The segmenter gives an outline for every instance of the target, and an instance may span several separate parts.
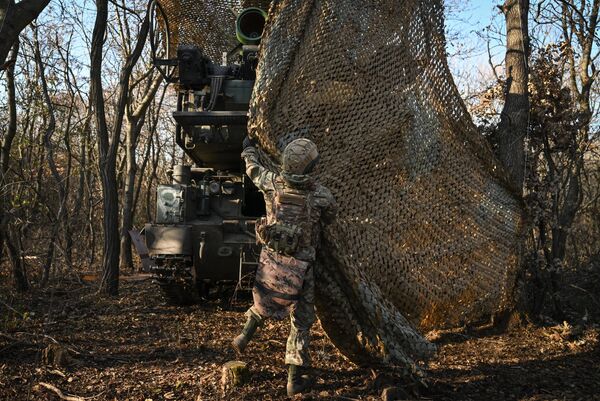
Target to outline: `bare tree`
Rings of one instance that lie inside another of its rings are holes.
[[[146,95],[134,107],[128,107],[127,114],[126,141],[126,172],[124,196],[122,213],[121,246],[121,268],[133,269],[133,265],[131,243],[131,239],[129,233],[133,226],[134,202],[135,180],[137,170],[136,153],[139,136],[145,121],[147,110],[155,96],[162,81],[162,75],[157,74],[153,80],[148,80],[145,90]]]
[[[506,80],[506,91],[504,107],[501,114],[497,137],[497,154],[508,172],[512,184],[518,193],[522,192],[525,168],[524,140],[527,134],[529,110],[528,77],[529,39],[528,26],[529,0],[506,0],[502,8],[506,23],[506,56],[505,60]]]
[[[22,30],[38,16],[50,2],[50,0],[23,0],[15,4],[14,0],[0,0],[0,65],[4,63],[11,48],[17,39]]]
[[[135,46],[127,56],[119,75],[118,92],[111,133],[107,127],[101,78],[103,41],[107,26],[108,6],[107,1],[97,1],[97,16],[92,41],[91,85],[90,96],[96,118],[96,128],[98,140],[100,171],[103,191],[104,233],[103,273],[101,289],[109,295],[118,295],[119,259],[120,247],[118,223],[119,212],[118,191],[116,172],[117,154],[125,115],[127,106],[130,100],[130,81],[133,70],[143,51],[149,30],[149,15],[145,16],[142,22]]]
[[[499,131],[499,155],[508,167],[515,184],[521,189],[520,180],[524,170],[525,198],[532,226],[528,243],[529,256],[527,265],[528,289],[525,295],[530,316],[536,317],[543,311],[559,319],[564,318],[559,293],[562,289],[562,278],[568,262],[577,258],[568,254],[570,244],[572,253],[583,247],[588,258],[598,254],[597,245],[579,247],[572,239],[578,229],[574,225],[587,196],[587,215],[588,233],[594,233],[598,218],[593,215],[598,198],[597,159],[594,153],[598,145],[597,123],[593,123],[593,88],[598,82],[598,71],[595,65],[600,57],[600,38],[598,34],[598,17],[600,0],[539,0],[533,15],[534,27],[532,32],[540,32],[548,41],[539,40],[541,35],[535,36],[531,70],[525,65],[523,56],[528,50],[527,41],[521,41],[522,35],[510,39],[511,28],[518,32],[523,27],[506,12],[508,39],[506,83],[501,80],[482,95],[479,105],[488,111],[475,116],[493,134]],[[494,124],[497,100],[506,100],[499,127]],[[519,113],[519,107],[526,107],[525,94],[530,97],[529,113]],[[525,159],[520,159],[525,135]],[[583,241],[598,243],[599,239],[588,237]],[[529,73],[529,79],[522,75],[523,70]],[[511,70],[510,63],[518,67]]]
[[[110,137],[106,116],[102,79],[102,66],[104,42],[107,27],[108,11],[108,0],[96,0],[97,11],[94,29],[92,36],[90,75],[90,100],[95,119],[95,132],[98,144],[99,160],[99,167],[101,179],[103,198],[103,224],[104,240],[102,269],[103,273],[101,287],[102,291],[110,295],[118,295],[118,284],[119,276],[118,203],[116,172],[116,154],[118,143],[118,131],[115,129]]]
[[[140,135],[146,121],[146,112],[154,99],[162,81],[162,74],[156,74],[153,66],[142,67],[136,77],[133,77],[133,67],[142,54],[149,31],[149,16],[145,17],[136,36],[135,46],[132,51],[133,40],[127,10],[123,14],[118,8],[116,9],[122,53],[127,61],[123,71],[128,73],[129,82],[125,82],[123,74],[121,75],[119,88],[122,99],[126,98],[125,116],[125,154],[123,159],[124,165],[123,203],[122,210],[120,268],[132,270],[133,266],[130,232],[133,226],[135,181],[137,172],[136,154]],[[117,107],[117,114],[122,111]],[[138,18],[137,14],[133,14]]]
[[[565,254],[567,238],[571,226],[574,220],[582,200],[581,180],[584,156],[590,145],[590,126],[592,119],[591,91],[599,72],[596,68],[595,63],[600,54],[597,39],[598,18],[600,9],[600,0],[594,0],[591,4],[584,0],[578,1],[571,1],[561,0],[561,25],[563,34],[567,59],[569,82],[569,88],[581,114],[574,153],[576,157],[567,177],[569,187],[565,195],[563,211],[558,218],[558,226],[553,234],[553,241],[552,250],[556,257],[563,261]]]
[[[10,213],[9,208],[10,202],[8,198],[10,192],[7,188],[10,156],[13,142],[17,133],[17,109],[15,87],[15,66],[17,57],[19,50],[19,42],[15,41],[13,46],[9,63],[7,70],[7,79],[9,118],[5,135],[1,144],[0,159],[0,250],[6,244],[7,251],[13,267],[13,276],[16,290],[21,292],[29,290],[29,284],[23,260],[20,254],[19,246],[15,242],[14,236],[9,235],[5,238],[5,233],[9,233],[8,227],[10,220]]]

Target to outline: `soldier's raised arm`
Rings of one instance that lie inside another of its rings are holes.
[[[338,206],[336,201],[334,197],[328,188],[321,186],[317,192],[316,196],[317,200],[317,204],[321,207],[321,218],[322,222],[326,225],[332,223],[336,216],[338,211]]]
[[[274,191],[274,181],[277,175],[263,166],[260,162],[257,150],[253,145],[254,145],[247,137],[244,141],[244,149],[241,155],[242,159],[245,161],[246,169],[246,173],[257,187],[261,191],[265,192]]]

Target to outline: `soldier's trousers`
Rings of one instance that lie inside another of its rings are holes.
[[[290,332],[287,340],[285,362],[286,365],[293,365],[309,367],[311,363],[309,353],[310,337],[310,330],[316,319],[314,301],[315,303],[315,284],[313,267],[310,266],[306,273],[300,298],[290,313]],[[246,313],[247,317],[252,317],[257,320],[262,324],[266,318],[260,315],[253,306]]]

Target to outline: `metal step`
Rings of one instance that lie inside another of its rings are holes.
[[[223,125],[227,126],[236,125],[246,125],[248,121],[248,113],[245,111],[208,111],[198,112],[178,111],[173,113],[173,116],[178,123],[182,126],[191,126],[214,125],[219,126]]]

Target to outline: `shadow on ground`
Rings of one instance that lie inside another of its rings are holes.
[[[39,388],[39,382],[49,383],[67,393],[96,400],[203,400],[220,399],[220,370],[223,363],[236,358],[227,345],[244,323],[243,312],[247,306],[247,299],[226,310],[217,302],[199,306],[175,307],[166,305],[155,286],[149,281],[130,280],[123,283],[121,298],[105,299],[95,294],[94,289],[78,284],[55,291],[35,292],[23,298],[7,296],[3,301],[14,311],[4,308],[0,339],[0,400],[58,400],[52,392]],[[587,400],[600,399],[596,393],[600,386],[598,332],[597,327],[573,327],[560,325],[555,327],[532,327],[513,332],[482,337],[456,333],[441,340],[439,356],[430,363],[429,387],[421,395],[424,400]],[[378,400],[383,387],[399,383],[393,372],[379,372],[353,366],[340,355],[317,324],[313,334],[312,351],[317,379],[313,392],[302,399]],[[251,375],[249,383],[227,399],[235,400],[284,400],[286,375],[283,361],[288,322],[267,323],[247,350],[249,354],[242,359],[249,364]],[[74,361],[67,366],[47,366],[42,363],[42,350],[55,341],[67,348]]]

